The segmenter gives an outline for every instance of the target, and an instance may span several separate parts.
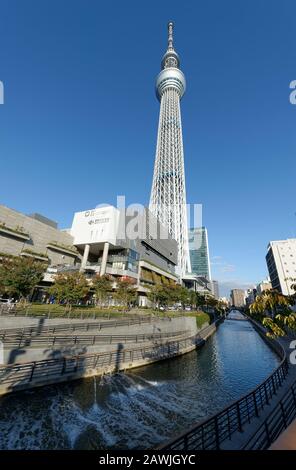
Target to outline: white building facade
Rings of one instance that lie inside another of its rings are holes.
[[[103,275],[107,274],[114,279],[129,279],[134,285],[138,295],[138,305],[147,306],[147,294],[153,284],[165,285],[174,284],[179,280],[176,274],[177,259],[177,242],[170,237],[162,238],[163,228],[157,219],[150,212],[147,208],[140,212],[133,215],[128,215],[127,210],[109,206],[104,206],[89,210],[75,213],[71,230],[73,238],[73,244],[82,257],[82,261],[79,268],[90,280],[95,274]]]
[[[268,291],[272,289],[272,285],[270,280],[268,279],[261,281],[257,286],[256,288],[258,296],[259,294],[260,296],[263,292]]]
[[[272,287],[272,288],[276,289],[284,295],[292,295],[296,292],[291,287],[296,281],[296,238],[276,241],[271,241],[268,246],[268,251],[266,256],[266,260]]]

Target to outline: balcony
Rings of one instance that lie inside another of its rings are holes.
[[[34,252],[33,250],[25,249],[20,254],[20,256],[31,257],[39,261],[44,261],[48,263],[49,261],[49,259],[47,255],[43,253]]]
[[[136,279],[137,279],[138,275],[138,271],[134,272],[128,269],[126,269],[126,265],[125,263],[122,267],[114,266],[110,263],[109,264],[109,259],[108,257],[108,262],[106,268],[106,274],[108,274],[118,276],[125,276],[132,277]],[[99,262],[87,262],[85,269],[87,271],[92,271],[99,274],[100,272],[101,267],[101,263]]]
[[[61,253],[71,255],[69,256],[74,256],[78,257],[78,253],[76,249],[76,248],[69,246],[64,245],[57,242],[51,242],[47,244],[47,248],[51,250],[56,251]]]
[[[8,227],[4,224],[0,223],[0,233],[4,235],[8,235],[15,238],[27,241],[30,240],[30,234],[26,232],[21,228],[12,228]]]

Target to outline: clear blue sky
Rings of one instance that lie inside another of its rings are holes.
[[[203,203],[203,222],[208,228],[213,275],[227,287],[255,283],[266,276],[265,254],[268,241],[295,236],[296,146],[296,107],[289,103],[289,82],[296,78],[296,4],[294,0],[276,1],[268,0],[183,1],[117,1],[109,2],[85,0],[3,0],[0,6],[0,78],[5,88],[5,104],[0,106],[0,202],[25,213],[39,212],[58,221],[61,227],[70,226],[74,211],[89,209],[100,203],[116,203],[116,194],[125,194],[128,202],[148,203],[154,159],[159,106],[154,93],[154,83],[166,45],[166,25],[169,19],[175,21],[175,44],[188,85],[182,104],[187,193],[188,203]]]

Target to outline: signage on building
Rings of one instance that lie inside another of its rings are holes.
[[[116,244],[116,238],[119,216],[119,210],[112,206],[103,207],[81,212],[75,213],[70,234],[74,237],[74,245],[92,244],[108,242],[112,244]]]

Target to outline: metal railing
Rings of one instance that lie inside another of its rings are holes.
[[[242,432],[245,424],[250,423],[254,417],[259,417],[260,413],[270,401],[274,395],[281,386],[287,375],[288,371],[288,363],[285,352],[281,345],[277,342],[272,346],[278,349],[278,353],[282,356],[282,361],[275,371],[265,380],[253,390],[238,400],[234,402],[215,415],[194,426],[188,431],[160,447],[163,450],[219,450],[222,442],[232,437],[233,433],[238,431]]]
[[[277,405],[262,424],[256,432],[245,445],[243,449],[250,450],[264,450],[269,448],[270,446],[279,436],[292,422],[296,417],[296,381],[295,381],[283,398]]]
[[[35,335],[43,333],[48,334],[53,334],[64,331],[70,332],[81,331],[100,330],[106,328],[112,328],[124,326],[138,325],[150,323],[158,321],[172,321],[169,317],[137,316],[125,319],[118,319],[107,321],[86,323],[86,322],[65,323],[46,325],[40,324],[35,326],[31,326],[20,328],[8,328],[0,329],[0,335],[11,334],[20,334]]]
[[[84,354],[66,357],[62,357],[49,359],[21,364],[13,364],[0,367],[0,390],[4,388],[6,392],[23,389],[27,388],[33,381],[37,385],[42,385],[61,381],[65,376],[65,380],[78,377],[83,376],[84,372],[99,369],[102,371],[106,369],[121,370],[124,364],[128,364],[143,360],[160,360],[180,354],[184,350],[192,346],[196,347],[199,344],[203,342],[203,337],[206,337],[210,331],[215,329],[215,325],[210,325],[196,335],[186,338],[172,340],[159,345],[136,347],[126,349],[119,347],[115,350],[103,353]]]
[[[4,344],[5,347],[12,348],[17,348],[33,346],[37,346],[55,347],[63,345],[87,345],[92,346],[100,344],[125,343],[131,342],[135,343],[149,341],[160,340],[182,336],[188,334],[188,330],[181,330],[181,331],[158,333],[135,334],[109,335],[67,335],[63,336],[59,335],[58,336],[52,335],[40,335],[34,336],[31,334],[22,333],[18,334],[12,334],[8,333],[0,334],[0,339]]]
[[[21,309],[19,305],[15,304],[10,304],[4,303],[0,305],[0,316],[23,316],[35,318],[37,317],[48,318],[53,318],[84,319],[108,318],[109,319],[113,317],[112,312],[115,312],[111,308],[110,312],[106,311],[109,307],[105,307],[105,312],[96,313],[92,312],[91,308],[83,310],[83,307],[79,307],[79,312],[78,310],[74,310],[66,313],[55,310],[54,305],[52,307],[48,304],[48,310],[41,309],[38,311],[35,307],[33,311],[29,307]],[[126,315],[120,308],[116,311],[119,315]],[[128,316],[132,318],[136,317],[139,314],[128,313]]]

